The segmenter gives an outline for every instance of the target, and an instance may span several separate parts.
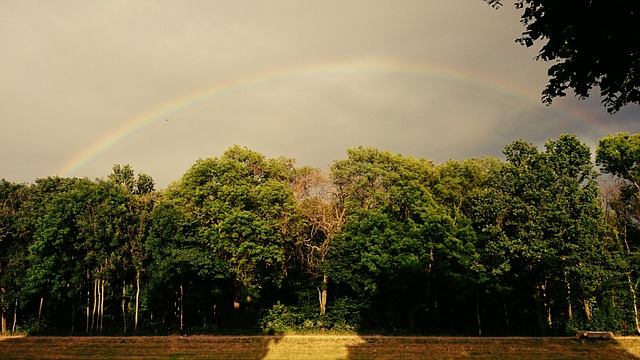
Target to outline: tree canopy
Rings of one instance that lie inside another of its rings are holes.
[[[543,335],[570,334],[584,328],[606,328],[622,334],[640,333],[640,238],[638,188],[638,135],[618,134],[601,139],[596,156],[602,173],[611,175],[606,187],[601,189],[589,147],[567,133],[539,148],[521,139],[504,146],[505,160],[486,157],[441,163],[367,147],[350,148],[345,159],[335,161],[327,173],[310,167],[297,168],[293,159],[268,157],[237,145],[217,157],[198,159],[181,178],[162,191],[154,190],[152,177],[136,173],[129,165],[115,165],[106,180],[48,177],[29,185],[0,181],[0,305],[3,332],[54,334],[133,334],[363,331],[408,334]]]
[[[640,3],[636,1],[622,0],[566,0],[562,1],[546,0],[515,0],[515,6],[523,11],[521,19],[525,29],[517,42],[528,47],[543,41],[537,60],[553,62],[548,71],[550,81],[542,93],[543,102],[550,103],[557,97],[564,97],[568,89],[572,89],[579,98],[587,98],[593,88],[598,88],[604,105],[609,112],[616,112],[626,105],[640,103]],[[494,7],[502,6],[503,0],[484,0]]]

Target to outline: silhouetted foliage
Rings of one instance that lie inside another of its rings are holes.
[[[554,98],[565,96],[568,89],[572,89],[579,98],[587,98],[594,87],[599,89],[602,102],[609,112],[616,112],[626,105],[640,103],[640,3],[636,1],[620,0],[613,1],[605,0],[515,0],[515,6],[523,11],[521,19],[526,31],[515,41],[528,47],[541,42],[541,49],[536,59],[553,62],[548,71],[551,80],[542,93],[543,102],[551,103]],[[504,1],[498,0],[484,0],[494,7],[500,7]]]

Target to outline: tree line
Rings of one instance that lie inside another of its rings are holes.
[[[158,192],[150,175],[136,174],[129,165],[116,165],[106,179],[42,178],[29,185],[0,181],[0,303],[3,333],[80,334],[259,333],[336,331],[408,334],[468,335],[546,335],[571,334],[581,329],[614,331],[621,334],[640,333],[638,306],[640,273],[640,134],[621,133],[600,139],[593,163],[590,148],[568,133],[546,143],[542,149],[520,139],[504,147],[505,160],[488,157],[440,163],[361,146],[347,151],[346,159],[335,161],[327,173],[312,167],[297,167],[291,158],[271,158],[235,145],[219,157],[199,159],[180,179]]]

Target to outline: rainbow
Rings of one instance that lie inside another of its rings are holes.
[[[272,82],[299,78],[341,74],[374,73],[408,76],[427,77],[462,83],[474,84],[498,93],[526,100],[534,104],[540,104],[540,94],[520,88],[514,84],[505,82],[500,79],[458,68],[441,65],[420,63],[399,59],[379,61],[375,60],[365,60],[317,63],[293,67],[275,68],[241,75],[208,85],[188,93],[178,96],[134,116],[126,120],[79,153],[65,162],[58,173],[65,177],[74,176],[83,167],[108,149],[144,128],[186,108],[231,93]],[[576,115],[573,111],[553,109],[564,117],[568,117],[579,123],[584,121],[596,123],[582,115]]]

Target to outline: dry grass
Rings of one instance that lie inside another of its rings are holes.
[[[283,359],[482,359],[533,359],[537,360],[558,359],[596,359],[609,360],[640,359],[640,337],[620,338],[609,341],[595,341],[581,342],[571,338],[468,338],[446,337],[403,337],[355,336],[192,336],[181,338],[176,336],[158,337],[8,337],[0,338],[0,359]]]

